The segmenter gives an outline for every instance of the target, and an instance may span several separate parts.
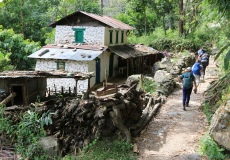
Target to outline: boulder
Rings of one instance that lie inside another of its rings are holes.
[[[154,80],[157,84],[157,91],[164,94],[164,95],[168,95],[173,91],[175,87],[175,83],[174,78],[172,75],[173,74],[171,74],[166,71],[162,70],[158,70],[155,74],[154,76]]]
[[[158,70],[158,72],[157,70],[154,76],[154,81],[158,83],[161,83],[167,79],[172,79],[172,75],[166,71],[162,70]]]
[[[209,133],[212,138],[221,146],[229,151],[230,151],[230,100],[228,100],[225,106],[222,106],[218,108],[213,116],[210,127],[210,129]]]
[[[56,139],[52,136],[47,136],[49,137],[45,137],[41,138],[40,143],[42,147],[46,152],[46,154],[52,157],[56,157],[60,155],[59,152],[59,147],[57,139]]]
[[[172,64],[171,60],[167,57],[164,57],[159,63],[159,61],[154,63],[153,68],[153,74],[155,74],[157,70],[167,70],[165,71],[170,72],[171,67],[172,69]]]

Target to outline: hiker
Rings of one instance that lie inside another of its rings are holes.
[[[202,46],[202,48],[198,50],[198,59],[200,59],[201,55],[206,52],[205,47],[206,46]]]
[[[194,87],[195,91],[197,90],[197,86],[196,83],[195,78],[191,70],[191,67],[188,67],[184,73],[182,75],[178,76],[178,80],[181,81],[182,81],[182,86],[183,96],[182,100],[183,110],[187,110],[184,108],[189,106],[190,96],[192,92],[193,86],[194,83]]]
[[[200,79],[201,75],[203,72],[203,67],[199,59],[197,57],[197,59],[193,66],[192,67],[192,71],[195,78],[195,79],[197,86],[198,87],[200,83]],[[194,93],[196,93],[196,90],[194,90]]]
[[[201,75],[201,79],[204,80],[205,72],[206,68],[209,64],[209,60],[210,54],[209,56],[208,52],[203,53],[200,57],[200,60],[203,67],[203,71]]]

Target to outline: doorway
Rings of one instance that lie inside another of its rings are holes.
[[[25,88],[21,85],[14,85],[16,86],[12,86],[11,89],[11,93],[14,92],[16,93],[16,95],[13,101],[13,104],[16,105],[23,105],[24,103],[23,88]]]

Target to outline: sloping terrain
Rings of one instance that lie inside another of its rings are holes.
[[[197,94],[192,93],[189,107],[187,107],[185,112],[182,107],[182,92],[181,88],[176,90],[168,97],[166,102],[160,109],[157,114],[152,120],[146,129],[142,133],[139,137],[135,139],[139,149],[139,160],[195,160],[203,159],[197,152],[200,138],[207,132],[208,128],[208,123],[204,114],[201,108],[201,104],[204,98],[203,95],[204,92],[207,88],[210,82],[217,78],[216,67],[212,59],[210,63],[206,71],[205,81],[200,84]]]

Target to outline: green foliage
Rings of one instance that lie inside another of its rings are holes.
[[[44,34],[43,30],[40,29],[43,28],[47,26],[49,22],[49,16],[46,15],[48,8],[52,5],[52,1],[42,0],[37,1],[35,0],[25,0],[21,1],[15,0],[4,0],[4,5],[1,9],[0,11],[1,23],[4,27],[5,28],[9,29],[13,28],[14,31],[18,34],[24,34],[22,35],[26,38],[24,39],[30,39],[34,41],[41,41],[43,45],[44,40],[43,36]]]
[[[1,134],[6,133],[7,135],[11,137],[13,136],[12,134],[14,131],[15,130],[13,125],[11,124],[13,124],[11,120],[7,119],[4,114],[5,107],[4,105],[0,105],[0,134],[3,135]]]
[[[224,58],[224,68],[225,70],[229,70],[230,66],[229,68],[230,56],[230,50],[227,51],[229,52],[227,52],[225,57]]]
[[[0,68],[2,70],[15,68],[13,69],[18,70],[27,70],[32,69],[35,63],[36,62],[32,59],[29,59],[28,56],[29,55],[34,52],[40,48],[39,44],[31,41],[27,39],[28,40],[24,40],[24,37],[20,34],[15,34],[13,30],[11,29],[0,29],[0,52],[2,56],[0,56],[0,62],[3,64],[8,63],[8,65]]]
[[[150,46],[158,50],[165,50],[169,51],[178,52],[185,50],[196,52],[199,48],[199,45],[190,40],[182,39],[174,39],[164,38],[162,39],[154,40],[151,44]]]
[[[143,89],[147,92],[151,93],[152,94],[156,93],[156,87],[157,87],[154,81],[150,80],[151,79],[144,78],[143,81]]]
[[[46,37],[45,44],[54,44],[55,40],[55,34],[56,30],[54,29],[53,28],[52,32],[49,32],[45,34],[45,39]]]
[[[199,153],[203,155],[207,155],[208,156],[210,160],[224,160],[226,157],[223,152],[224,152],[224,149],[219,147],[217,143],[207,134],[208,135],[206,135],[200,139],[200,142]]]
[[[229,1],[223,0],[207,0],[207,2],[211,4],[211,8],[210,8],[211,10],[217,8],[218,8],[219,12],[220,14],[221,12],[221,16],[225,16],[229,18],[230,18],[230,12],[229,14],[230,9],[230,5]]]
[[[39,138],[45,136],[45,133],[39,121],[39,117],[38,113],[34,112],[29,110],[29,111],[26,112],[21,119],[20,122],[17,126],[17,141],[15,147],[16,145],[16,151],[22,155],[22,157],[34,157],[34,156],[42,154],[44,152],[40,149]]]
[[[51,115],[55,113],[45,113],[41,116],[35,111],[31,111],[29,110],[23,114],[21,118],[20,119],[19,123],[14,123],[6,117],[4,115],[4,107],[0,107],[0,133],[8,135],[11,139],[14,145],[16,152],[22,156],[23,158],[44,159],[48,159],[40,145],[39,141],[42,136],[43,138],[46,134],[43,127],[46,125],[52,124]]]
[[[176,38],[178,33],[170,29],[166,31],[166,36],[163,29],[159,27],[157,27],[153,32],[146,35],[143,35],[139,37],[135,36],[135,34],[131,34],[128,38],[128,42],[133,44],[137,44],[139,43],[144,44],[148,46],[154,41],[156,40],[157,41],[158,39],[162,39],[166,37]]]
[[[210,106],[209,103],[205,103],[203,106],[203,111],[206,116],[207,119],[209,123],[211,123],[212,117],[214,114],[217,108],[214,106]]]
[[[132,151],[132,144],[126,142],[126,141],[114,139],[111,140],[111,136],[110,138],[106,138],[102,140],[95,140],[83,149],[82,155],[75,157],[77,156],[67,156],[62,160],[72,160],[76,159],[81,160],[90,160],[88,159],[101,160],[113,159],[120,160],[135,160],[136,158]]]
[[[10,64],[10,57],[11,53],[6,53],[4,56],[4,54],[0,52],[0,72],[1,72],[5,70],[13,70],[13,66],[8,64]]]

